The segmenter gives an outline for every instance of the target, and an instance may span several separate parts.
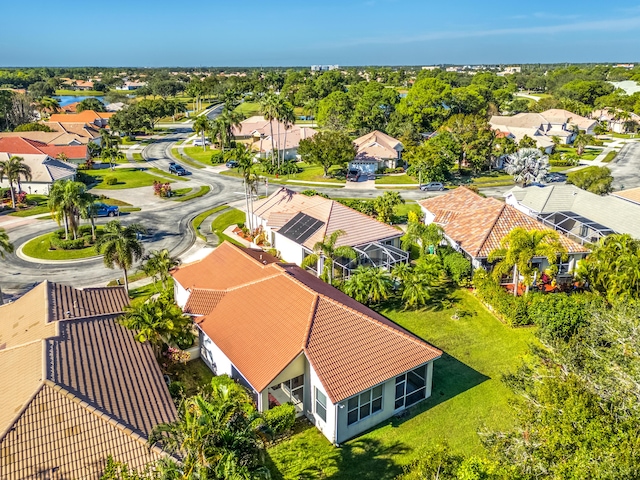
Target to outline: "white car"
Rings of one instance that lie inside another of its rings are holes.
[[[203,143],[202,139],[197,139],[193,141],[193,146],[197,146],[210,145],[210,142],[207,140],[203,141],[205,142]]]

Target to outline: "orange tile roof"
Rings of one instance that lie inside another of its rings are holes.
[[[263,264],[261,276],[255,274],[255,260],[241,249],[225,242],[200,263],[182,268],[179,278],[173,275],[178,283],[187,282],[196,298],[186,303],[202,315],[197,324],[225,354],[256,391],[263,391],[270,383],[291,361],[304,352],[318,374],[327,393],[334,403],[440,356],[442,352],[416,337],[381,315],[356,301],[295,265],[274,263]],[[209,285],[225,286],[220,288],[203,287],[200,281]],[[209,288],[208,297],[202,290]]]
[[[4,137],[0,138],[0,152],[9,153],[13,155],[30,154],[45,154],[54,159],[63,152],[69,159],[86,159],[88,152],[86,145],[49,145],[43,142],[22,137],[17,136],[15,137]]]
[[[505,204],[494,198],[484,198],[464,187],[459,187],[446,194],[420,201],[421,206],[435,215],[434,222],[440,224],[444,229],[446,235],[455,242],[466,252],[474,258],[486,258],[492,250],[500,247],[501,240],[514,228],[519,227],[529,230],[552,230],[540,222],[530,217],[511,206]],[[560,241],[569,253],[588,253],[589,250],[565,236],[560,234]]]
[[[323,226],[302,244],[311,251],[315,243],[337,230],[344,230],[346,234],[338,239],[336,246],[346,245],[357,246],[402,236],[403,232],[335,201],[317,195],[309,197],[295,192],[283,187],[268,197],[255,203],[254,208],[254,215],[266,220],[268,226],[274,229],[282,227],[298,213],[303,213],[325,223]]]
[[[60,114],[54,114],[49,118],[49,122],[70,123],[94,123],[98,119],[107,119],[111,117],[113,113],[100,112],[96,112],[92,110],[85,110],[78,113],[68,114],[70,113]]]

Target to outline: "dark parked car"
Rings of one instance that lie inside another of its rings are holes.
[[[548,183],[557,182],[562,182],[566,180],[566,176],[562,174],[555,173],[551,173],[553,174],[550,174],[545,177],[545,181]]]
[[[352,181],[357,182],[359,179],[361,174],[360,170],[354,169],[352,169],[348,171],[346,178],[348,181]]]
[[[180,176],[187,175],[188,173],[189,172],[180,165],[175,163],[171,163],[169,167],[169,173],[171,173]]]
[[[430,182],[419,187],[421,191],[440,191],[444,190],[444,184],[440,182]]]
[[[225,164],[227,168],[236,168],[239,166],[238,162],[234,160],[229,160],[231,161],[226,162],[226,164]]]
[[[97,216],[106,216],[110,217],[119,216],[119,207],[117,206],[108,205],[103,203],[95,203],[96,213]]]

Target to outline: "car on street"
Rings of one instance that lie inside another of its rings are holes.
[[[445,188],[443,183],[439,182],[432,182],[422,185],[418,188],[422,191],[443,191]]]
[[[349,181],[358,182],[361,174],[360,170],[354,169],[350,169],[347,174],[346,179]]]
[[[229,160],[231,161],[226,162],[225,166],[228,168],[236,168],[239,166],[238,162],[234,160]]]
[[[555,173],[551,173],[551,174],[546,175],[544,180],[548,183],[558,182],[562,182],[566,180],[566,176],[562,174]]]
[[[176,163],[171,163],[169,166],[169,173],[171,173],[180,176],[187,175],[189,172],[180,165]]]
[[[200,146],[209,145],[210,143],[207,139],[206,141],[205,139],[204,144],[202,139],[197,139],[193,141],[193,146]]]
[[[104,217],[108,216],[109,217],[119,216],[119,207],[117,206],[104,204],[104,203],[97,202],[94,203],[95,207],[96,216]]]

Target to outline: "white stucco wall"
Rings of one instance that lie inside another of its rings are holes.
[[[280,383],[304,374],[307,368],[307,360],[304,353],[300,353],[274,380],[270,382],[269,386],[279,385]],[[260,411],[268,410],[269,403],[268,400],[268,387],[259,393],[261,398],[260,407]],[[307,387],[307,380],[305,377],[305,390]]]
[[[174,279],[174,297],[177,305],[183,310],[189,298],[190,292],[182,286],[179,282]]]
[[[208,336],[200,329],[200,351],[201,357],[217,376],[225,374],[232,376],[232,363],[228,358]]]
[[[303,259],[304,251],[300,245],[290,240],[276,232],[274,232],[274,247],[280,252],[281,258],[287,262],[300,265]]]
[[[321,383],[316,373],[311,365],[309,365],[309,404],[304,406],[306,406],[305,413],[307,417],[325,436],[330,442],[337,443],[335,432],[336,430],[336,412],[337,406],[332,403],[327,393]],[[315,387],[326,395],[326,420],[324,420],[315,413]]]

